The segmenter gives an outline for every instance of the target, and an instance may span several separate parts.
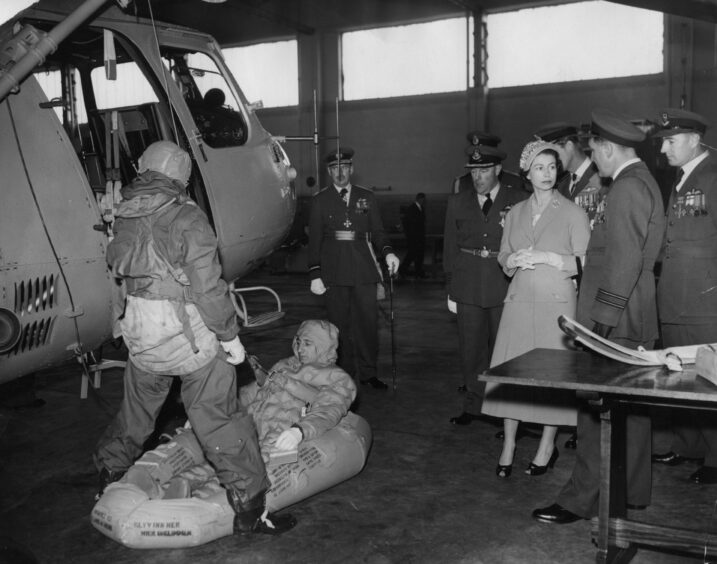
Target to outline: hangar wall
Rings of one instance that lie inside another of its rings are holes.
[[[591,108],[606,107],[621,111],[635,118],[652,118],[661,107],[680,104],[681,97],[685,99],[686,107],[705,114],[717,125],[717,54],[714,24],[666,15],[665,71],[659,75],[494,89],[484,97],[477,91],[338,103],[341,143],[355,147],[356,183],[378,187],[380,196],[412,195],[419,191],[435,194],[448,194],[452,178],[464,172],[465,133],[474,128],[487,128],[503,138],[502,148],[509,154],[505,167],[516,170],[520,150],[535,129],[545,123],[562,120],[578,123],[589,123]],[[319,134],[323,137],[336,136],[335,100],[338,95],[338,74],[339,31],[319,31],[313,36],[300,36],[300,107],[260,110],[260,118],[267,129],[277,135],[311,135],[313,131],[313,88],[317,89],[319,104]],[[311,195],[319,186],[308,186],[307,179],[314,176],[314,151],[311,143],[288,142],[285,147],[298,171],[297,192],[301,197]],[[330,150],[336,140],[325,139],[320,145],[320,156]],[[320,166],[320,178],[322,185],[326,177]],[[485,102],[486,109],[484,122],[482,109]]]

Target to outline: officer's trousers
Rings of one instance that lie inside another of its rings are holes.
[[[377,283],[370,283],[353,286],[330,286],[325,293],[325,302],[329,321],[339,328],[339,355],[338,364],[357,381],[363,381],[377,376],[378,338]]]

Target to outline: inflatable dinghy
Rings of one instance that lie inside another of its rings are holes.
[[[177,548],[197,546],[232,534],[234,513],[212,467],[204,458],[201,447],[191,429],[181,429],[171,441],[145,453],[128,471],[121,480],[109,485],[92,510],[91,523],[97,530],[116,541],[131,548]],[[277,511],[357,475],[364,466],[372,440],[371,431],[367,421],[350,411],[338,425],[318,438],[299,444],[297,460],[290,463],[267,466],[267,473],[271,483],[266,499],[269,511]]]

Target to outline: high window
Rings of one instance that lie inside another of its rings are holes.
[[[240,47],[226,48],[222,50],[227,65],[231,70],[245,95],[250,103],[260,102],[264,108],[290,106],[298,105],[298,52],[296,40],[287,40]]]
[[[465,91],[473,77],[472,36],[472,18],[463,17],[435,21],[427,23],[378,28],[343,33],[341,37],[341,60],[343,79],[343,100],[353,100],[458,91]]]
[[[487,31],[487,71],[489,88],[620,77],[661,73],[663,69],[664,18],[662,13],[603,1],[589,1],[562,5],[525,9],[510,12],[491,14],[486,17]]]

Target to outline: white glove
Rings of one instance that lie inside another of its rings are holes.
[[[241,364],[245,359],[245,350],[238,336],[231,340],[232,341],[221,342],[221,346],[227,354],[227,362],[233,365]]]
[[[560,269],[563,264],[562,258],[557,253],[546,251],[527,250],[527,259],[534,265],[537,264],[545,264]]]
[[[397,256],[392,253],[386,255],[385,261],[390,275],[393,275],[397,273],[399,268],[400,262]]]
[[[523,270],[528,269],[534,269],[535,267],[532,261],[531,250],[522,249],[511,254],[506,261],[506,267],[510,269],[519,268]]]
[[[451,313],[456,314],[457,312],[457,303],[454,301],[449,297],[447,299],[447,305],[448,309]]]
[[[321,278],[316,278],[311,281],[311,292],[316,295],[321,295],[326,292],[326,288]]]
[[[282,432],[277,438],[274,445],[275,449],[283,451],[290,451],[295,449],[302,440],[302,435],[301,430],[295,427],[290,427]]]

